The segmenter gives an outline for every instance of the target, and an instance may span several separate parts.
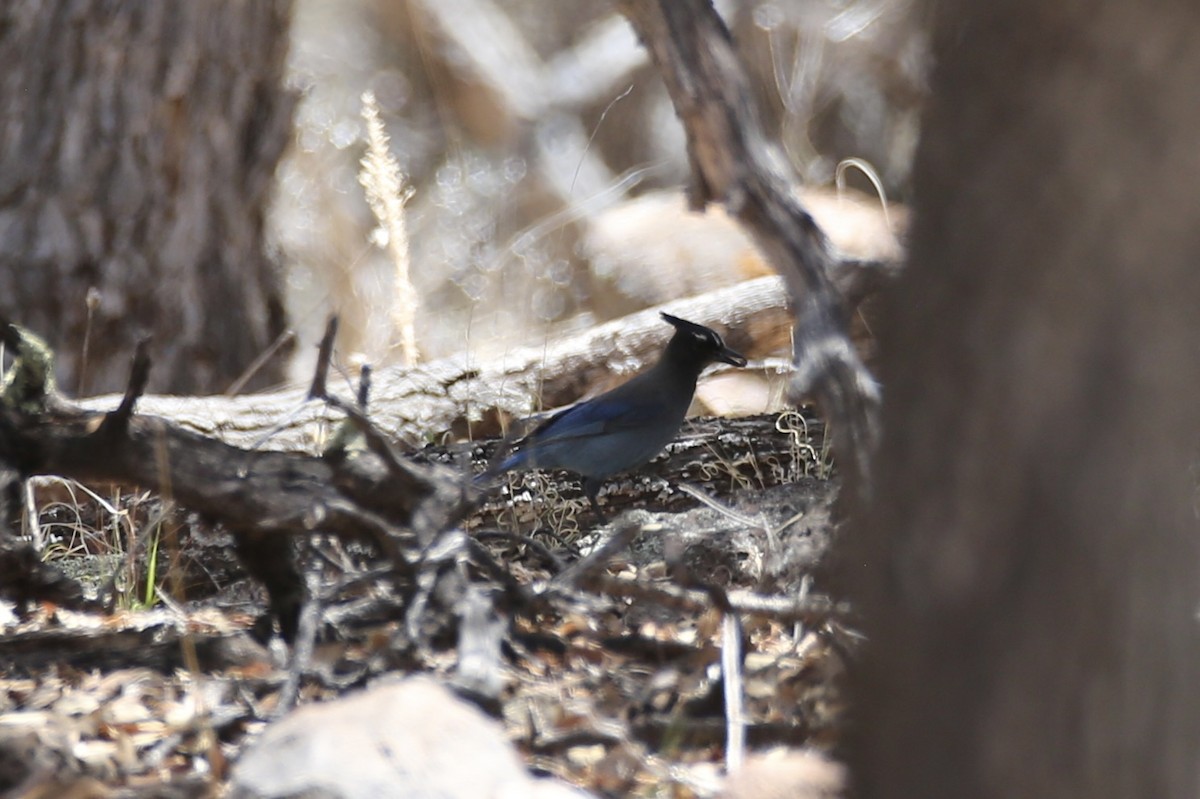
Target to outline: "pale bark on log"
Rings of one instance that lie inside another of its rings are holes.
[[[674,331],[658,317],[658,310],[649,310],[593,328],[546,347],[528,347],[512,351],[499,362],[480,363],[463,354],[416,367],[379,370],[374,375],[368,414],[374,422],[408,448],[420,447],[433,436],[452,430],[475,438],[500,432],[497,417],[519,418],[576,401],[591,391],[628,378],[652,363]],[[180,397],[146,396],[139,400],[139,411],[168,418],[185,428],[235,444],[250,445],[273,431],[265,446],[274,449],[314,450],[328,433],[328,421],[341,418],[316,401],[303,406],[304,390],[298,388],[277,393],[238,397]],[[766,277],[663,306],[667,312],[726,331],[729,346],[756,354],[755,341],[766,351],[785,344],[788,321],[787,297],[779,278]],[[118,396],[89,399],[84,405],[96,410],[116,407]],[[334,379],[330,389],[349,399],[354,390]],[[847,281],[862,279],[858,269],[847,269]]]
[[[390,368],[374,372],[369,416],[404,447],[414,448],[447,430],[467,439],[500,434],[500,419],[522,418],[536,411],[559,407],[620,382],[651,364],[673,332],[652,309],[607,323],[550,344],[513,350],[497,363],[479,363],[466,353],[411,368]],[[332,416],[319,402],[302,407],[305,390],[296,388],[274,393],[239,397],[183,397],[146,395],[139,402],[140,411],[169,418],[182,427],[238,445],[251,445],[271,433],[265,446],[275,449],[316,449],[326,437]],[[662,310],[722,330],[731,346],[754,358],[788,347],[789,299],[780,278],[764,277],[662,306]],[[834,262],[833,282],[851,308],[877,293],[897,275],[898,263],[845,261]],[[119,396],[90,398],[81,404],[96,411],[115,407]],[[354,390],[335,380],[331,388],[349,398]]]

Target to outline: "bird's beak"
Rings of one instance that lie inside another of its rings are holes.
[[[727,347],[723,347],[721,351],[717,353],[714,359],[737,367],[743,367],[747,365],[747,359],[739,353]]]

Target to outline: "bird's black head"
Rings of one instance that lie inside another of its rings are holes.
[[[718,333],[710,328],[661,312],[661,317],[676,328],[676,332],[669,344],[665,357],[676,363],[694,368],[697,373],[710,362],[719,361],[740,367],[745,366],[748,360],[740,354],[728,348]]]

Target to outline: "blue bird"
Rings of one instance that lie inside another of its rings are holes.
[[[508,471],[539,468],[568,470],[583,476],[582,487],[598,519],[605,519],[597,501],[599,489],[608,477],[641,465],[655,457],[676,435],[691,404],[699,375],[708,364],[718,361],[741,367],[747,364],[746,358],[726,346],[719,334],[709,328],[662,312],[661,317],[677,329],[664,352],[653,367],[608,392],[555,413],[517,444],[517,450],[480,478],[487,479]]]

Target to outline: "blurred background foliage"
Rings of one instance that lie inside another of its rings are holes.
[[[415,190],[407,208],[411,274],[419,299],[415,326],[423,360],[470,349],[477,358],[502,358],[505,351],[658,303],[770,272],[752,246],[719,209],[689,214],[683,195],[689,176],[684,134],[661,82],[627,23],[610,4],[575,0],[297,0],[288,81],[301,96],[293,145],[280,170],[270,229],[287,269],[288,314],[301,337],[293,374],[307,374],[324,316],[335,309],[342,315],[342,352],[377,366],[397,361],[395,268],[388,259],[356,174],[364,150],[363,91],[375,93],[395,157]],[[828,192],[839,160],[859,157],[874,166],[892,203],[906,199],[927,61],[924,27],[912,0],[733,0],[719,4],[749,68],[768,127],[805,183],[805,199],[840,248],[869,258],[895,254],[904,214],[898,208],[885,221],[870,183],[851,170],[846,182],[866,193],[856,200]]]

